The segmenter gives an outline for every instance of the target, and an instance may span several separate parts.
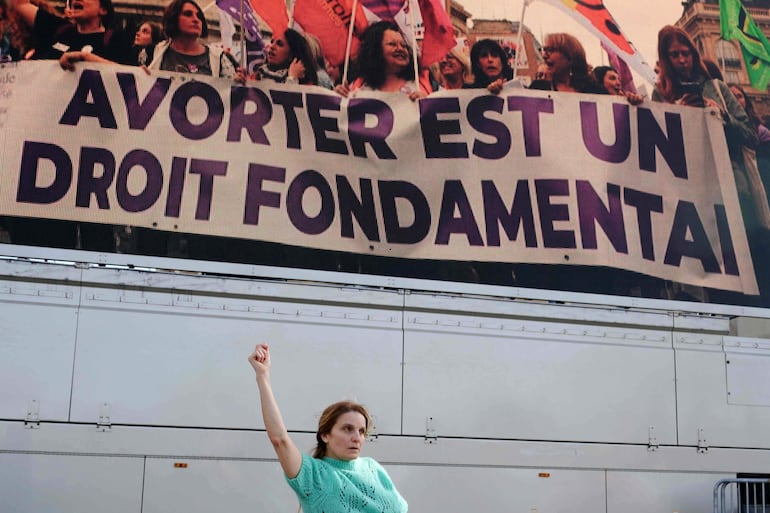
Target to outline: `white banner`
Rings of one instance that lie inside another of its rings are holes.
[[[414,103],[402,94],[365,93],[347,100],[320,88],[257,83],[242,87],[223,80],[159,73],[149,76],[137,68],[79,65],[75,73],[63,72],[56,62],[31,62],[5,68],[0,107],[2,134],[1,214],[139,226],[174,231],[262,240],[309,247],[405,258],[592,265],[626,269],[684,283],[756,294],[757,287],[721,123],[710,110],[649,103],[634,108],[618,97],[507,89],[498,97],[479,89],[438,93]]]

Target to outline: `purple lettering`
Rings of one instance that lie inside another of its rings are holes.
[[[451,233],[461,233],[466,235],[471,246],[483,246],[483,242],[468,198],[461,181],[456,180],[445,181],[435,243],[439,245],[448,245]],[[453,216],[457,209],[459,217]]]
[[[620,186],[615,184],[607,183],[607,195],[609,208],[606,207],[597,193],[588,181],[578,180],[576,184],[576,191],[582,247],[586,249],[597,249],[598,245],[596,229],[596,222],[600,225],[616,251],[620,253],[628,254],[628,247],[624,224],[623,212],[620,195]]]
[[[273,103],[282,107],[284,112],[286,125],[286,142],[287,148],[301,149],[300,133],[299,126],[295,109],[303,107],[302,94],[294,92],[270,90]]]
[[[183,194],[185,179],[185,173],[187,164],[187,160],[183,158],[174,156],[172,162],[171,171],[169,181],[169,188],[165,212],[166,217],[179,217],[180,213],[182,196]]]
[[[280,194],[273,192],[264,190],[262,186],[265,180],[281,183],[285,183],[285,179],[286,169],[277,167],[251,163],[248,170],[248,177],[246,191],[243,224],[258,225],[260,206],[264,205],[273,208],[280,208]]]
[[[76,194],[76,206],[89,208],[91,193],[95,196],[99,209],[109,209],[108,189],[114,180],[116,164],[113,154],[108,150],[101,148],[81,147]],[[102,171],[100,176],[95,176],[94,170],[98,163],[101,167]]]
[[[624,203],[636,209],[637,215],[637,222],[639,233],[641,249],[643,258],[651,261],[655,261],[654,241],[652,227],[652,212],[663,213],[663,207],[662,197],[632,189],[624,188]]]
[[[466,143],[456,142],[441,142],[441,135],[461,135],[461,128],[459,119],[438,119],[439,114],[460,112],[459,98],[426,98],[419,101],[420,115],[420,125],[426,158],[468,158],[468,149]]]
[[[116,181],[116,195],[118,203],[125,212],[139,212],[147,210],[156,202],[160,195],[163,184],[163,171],[160,163],[155,156],[144,150],[131,150],[122,161],[119,168]],[[132,194],[128,186],[130,172],[135,169],[140,169],[144,171],[145,177],[145,183],[143,189],[136,195]]]
[[[679,201],[676,211],[664,260],[665,264],[679,267],[683,256],[700,260],[705,272],[710,273],[721,273],[721,270],[695,206],[692,202]],[[687,240],[688,232],[693,240]]]
[[[520,97],[512,96],[508,98],[508,111],[521,111],[522,115],[522,126],[525,144],[525,153],[527,157],[536,156],[541,156],[541,147],[539,123],[539,119],[540,113],[548,113],[552,114],[554,111],[553,100],[548,98]]]
[[[334,219],[334,198],[330,186],[321,174],[313,170],[306,170],[299,174],[290,185],[287,192],[287,211],[289,218],[294,226],[305,234],[316,235],[324,232],[330,227]],[[311,217],[305,212],[303,202],[304,195],[310,189],[315,189],[321,198],[321,206],[317,215]]]
[[[723,259],[724,273],[728,275],[736,276],[740,275],[736,256],[725,207],[717,204],[714,208],[716,216],[717,227]]]
[[[666,130],[668,137],[664,133],[650,110],[643,108],[637,108],[638,122],[638,137],[640,169],[653,172],[657,171],[656,148],[658,149],[675,176],[687,180],[688,175],[681,120],[680,114],[669,112],[665,113]]]
[[[245,129],[253,143],[266,145],[270,144],[263,127],[271,120],[273,112],[272,104],[266,94],[257,88],[249,87],[231,87],[230,114],[226,141],[231,142],[239,142],[241,138],[241,133]],[[248,105],[254,105],[254,111],[248,114],[246,112]]]
[[[503,228],[509,240],[516,241],[519,231],[523,230],[526,247],[537,247],[537,237],[535,227],[533,210],[528,180],[518,180],[510,210],[508,209],[499,194],[494,182],[490,180],[483,180],[482,189],[485,217],[486,236],[488,246],[500,246],[500,240],[499,225]]]
[[[139,101],[136,79],[135,75],[130,73],[117,73],[116,76],[126,105],[129,128],[137,130],[144,130],[154,115],[162,101],[168,92],[171,83],[171,79],[165,78],[157,78],[155,82],[143,101]]]
[[[212,136],[220,127],[224,117],[224,105],[216,89],[204,82],[192,81],[183,84],[177,89],[172,98],[170,109],[170,120],[176,131],[184,137],[193,140],[201,140]],[[198,124],[194,124],[187,116],[187,107],[190,101],[195,98],[199,98],[206,104],[207,114],[205,119]]]
[[[486,117],[485,112],[492,111],[502,115],[505,103],[502,98],[492,95],[483,95],[475,98],[468,103],[467,114],[469,124],[478,131],[495,139],[494,142],[488,143],[475,139],[473,146],[473,154],[486,159],[500,159],[507,155],[511,147],[511,135],[505,124],[500,121]]]
[[[339,133],[338,118],[328,117],[321,116],[321,110],[340,112],[341,98],[336,96],[312,94],[307,94],[307,109],[308,115],[315,138],[317,151],[346,155],[348,154],[348,149],[345,141],[328,137],[326,132]]]
[[[570,230],[555,230],[553,225],[554,221],[566,221],[570,220],[568,206],[564,204],[554,204],[550,202],[551,196],[569,196],[569,185],[567,180],[561,179],[541,179],[535,181],[535,187],[544,247],[549,248],[576,248],[576,241],[574,231]]]
[[[396,159],[396,156],[388,145],[386,139],[392,131],[394,123],[394,113],[388,105],[380,100],[351,98],[348,104],[348,134],[352,151],[355,156],[362,157],[367,157],[365,145],[369,143],[379,159]],[[366,126],[367,116],[375,116],[376,124],[370,127]]]
[[[341,229],[341,237],[354,238],[353,219],[354,216],[369,241],[379,241],[380,237],[378,231],[377,220],[374,202],[372,183],[370,179],[359,178],[360,196],[356,194],[349,182],[347,177],[343,175],[337,175],[336,180],[338,195]]]
[[[195,219],[200,220],[208,220],[210,217],[211,204],[213,193],[214,180],[215,176],[225,176],[227,170],[228,162],[200,159],[191,159],[189,172],[192,174],[200,174],[200,182],[198,198],[196,209]]]
[[[76,126],[79,122],[81,117],[92,117],[97,119],[101,128],[117,129],[117,124],[101,75],[98,70],[83,70],[74,93],[62,116],[59,120],[59,124]],[[88,102],[90,96],[94,102]]]
[[[70,187],[72,178],[72,163],[66,151],[60,147],[53,144],[25,141],[22,154],[16,201],[25,203],[46,204],[55,203],[64,197]],[[54,165],[54,178],[50,185],[41,187],[37,185],[37,179],[40,160],[48,160]]]
[[[429,232],[431,221],[430,209],[426,198],[420,189],[411,183],[403,181],[379,181],[378,186],[382,208],[384,228],[387,242],[401,244],[414,244],[423,240]],[[414,215],[412,224],[408,226],[401,226],[396,203],[400,199],[408,202],[412,208]]]
[[[615,142],[611,145],[605,145],[602,141],[600,136],[597,103],[581,101],[580,106],[582,134],[584,145],[593,156],[605,162],[618,163],[625,161],[630,153],[631,142],[629,105],[617,103],[612,104],[614,122]]]

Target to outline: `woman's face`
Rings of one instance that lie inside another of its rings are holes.
[[[680,81],[688,81],[692,79],[693,65],[693,58],[692,51],[687,45],[674,41],[669,46],[667,53],[667,57],[672,68]]]
[[[606,71],[603,81],[603,85],[606,90],[612,95],[622,95],[622,84],[617,72],[613,70]]]
[[[202,14],[194,4],[190,3],[184,3],[178,19],[178,27],[180,35],[200,37],[202,33]]]
[[[545,63],[548,67],[554,80],[559,81],[565,79],[569,76],[571,64],[570,60],[560,48],[554,45],[553,41],[546,40],[546,44],[542,49],[542,55]]]
[[[270,43],[267,54],[267,61],[268,65],[274,68],[283,68],[288,67],[292,59],[291,50],[283,34],[279,36],[274,36]]]
[[[388,73],[398,74],[409,65],[409,50],[400,32],[392,30],[385,30],[383,34],[382,45],[383,56],[386,69]]]
[[[730,89],[736,99],[743,109],[746,109],[746,100],[745,96],[740,89],[739,89],[735,87],[731,87]]]
[[[496,54],[488,50],[484,50],[479,56],[479,65],[482,71],[489,80],[496,80],[502,75],[503,67],[502,59]]]
[[[143,23],[136,32],[134,42],[134,46],[145,47],[152,44],[152,29],[149,23]]]
[[[361,413],[354,411],[349,411],[339,416],[334,425],[329,433],[321,435],[321,439],[326,443],[326,456],[339,460],[348,461],[358,458],[366,438],[366,419]]]
[[[447,76],[457,76],[461,75],[463,71],[463,67],[461,63],[455,56],[448,52],[439,62],[439,68],[442,75]]]

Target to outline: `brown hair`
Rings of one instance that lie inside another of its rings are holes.
[[[691,52],[692,58],[693,73],[694,77],[699,76],[703,78],[709,78],[710,76],[693,41],[685,31],[677,27],[667,25],[660,30],[658,36],[658,64],[660,68],[657,89],[663,99],[672,104],[680,95],[679,87],[680,83],[672,66],[668,54],[668,50],[674,42],[687,46]]]
[[[351,401],[341,401],[328,406],[323,412],[319,420],[318,429],[316,435],[317,444],[313,452],[312,456],[319,459],[325,457],[327,448],[326,443],[322,440],[322,436],[330,433],[340,416],[349,412],[357,412],[364,416],[367,434],[371,424],[371,420],[368,412],[364,406],[358,403]]]

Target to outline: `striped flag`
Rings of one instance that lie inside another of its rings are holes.
[[[622,33],[616,21],[604,5],[602,0],[540,0],[564,11],[595,35],[610,48],[631,67],[644,78],[653,84],[656,79],[654,71]]]

